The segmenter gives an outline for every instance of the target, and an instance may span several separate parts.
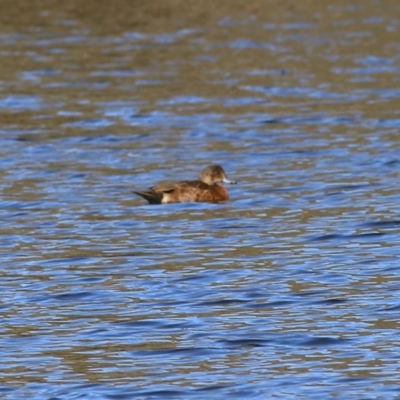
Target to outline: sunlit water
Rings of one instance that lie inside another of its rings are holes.
[[[2,79],[0,83],[1,250],[1,399],[27,399],[306,398],[398,398],[400,371],[399,331],[400,175],[400,106],[399,7],[396,2],[365,2],[363,6],[349,5],[312,9],[299,15],[289,8],[271,16],[246,15],[208,20],[206,25],[193,27],[183,18],[168,23],[114,33],[93,33],[85,25],[54,9],[54,24],[43,28],[36,26],[2,34]],[[210,163],[220,163],[237,185],[228,187],[232,199],[226,204],[181,204],[150,206],[132,193],[163,180],[195,178]]]

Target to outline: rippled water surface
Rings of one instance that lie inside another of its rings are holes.
[[[400,287],[399,264],[400,244],[400,5],[396,0],[319,2],[315,1],[184,2],[180,0],[139,2],[70,1],[63,3],[44,0],[32,4],[18,0],[0,18],[0,132],[1,250],[0,397],[6,399],[211,399],[322,398],[389,399],[399,397],[400,364],[399,333]],[[195,204],[149,205],[132,192],[166,180],[196,178],[205,165],[221,163],[230,178],[240,182],[229,188],[231,200],[224,204]]]

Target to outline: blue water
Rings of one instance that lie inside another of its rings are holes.
[[[143,29],[95,32],[60,8],[53,26],[37,26],[27,34],[20,28],[0,34],[3,39],[0,91],[1,256],[0,397],[6,399],[224,399],[398,398],[399,382],[398,319],[400,282],[398,268],[400,235],[399,154],[399,72],[397,3],[389,1],[377,9],[373,1],[359,7],[319,6],[301,14],[283,6],[279,22],[264,15],[227,16],[199,28],[184,19],[172,19],[162,27],[155,20]],[[132,192],[165,180],[194,179],[205,166],[218,162],[238,185],[228,187],[231,199],[225,204],[178,204],[151,206]]]

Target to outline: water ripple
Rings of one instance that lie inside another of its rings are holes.
[[[396,34],[399,24],[390,8],[371,4],[336,6],[310,4],[306,12],[284,2],[277,9],[250,3],[242,7],[214,3],[212,13],[202,3],[192,9],[164,4],[157,10],[144,3],[132,10],[130,2],[106,9],[89,1],[75,6],[73,1],[68,7],[60,3],[34,15],[27,9],[3,9],[0,96],[0,166],[2,263],[0,289],[2,372],[0,391],[4,399],[236,398],[396,398],[398,391],[398,337],[399,160],[398,62]],[[193,204],[149,205],[132,192],[162,181],[196,179],[204,166],[221,163],[229,176],[240,183],[229,188],[230,200],[223,204]]]

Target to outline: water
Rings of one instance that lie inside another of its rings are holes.
[[[327,4],[308,2],[308,7],[289,1],[218,4],[167,3],[137,5],[123,1],[114,7],[102,3],[69,1],[69,6],[44,1],[41,8],[8,9],[3,17],[0,76],[1,205],[1,354],[0,397],[6,399],[36,399],[299,398],[398,398],[400,371],[398,343],[400,210],[399,182],[400,60],[398,54],[399,4],[390,0]],[[205,166],[219,162],[238,185],[228,187],[232,200],[225,204],[181,204],[150,206],[132,193],[163,180],[195,178]]]

